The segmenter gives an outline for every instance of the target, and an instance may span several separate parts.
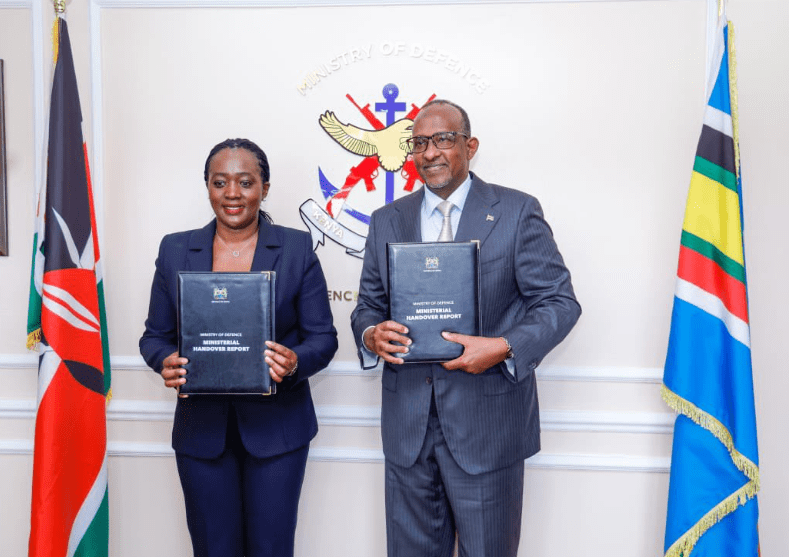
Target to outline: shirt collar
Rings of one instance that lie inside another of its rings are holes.
[[[462,212],[466,200],[471,187],[471,174],[469,173],[463,183],[449,196],[448,200]],[[427,215],[431,215],[437,206],[443,199],[436,194],[428,187],[424,185],[425,193],[423,202]]]

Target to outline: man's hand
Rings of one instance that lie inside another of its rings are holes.
[[[399,353],[408,353],[408,347],[412,341],[406,335],[408,332],[408,328],[394,321],[388,320],[366,330],[362,339],[367,349],[373,352],[386,361],[393,364],[403,364],[405,360],[395,355]],[[393,344],[395,342],[401,343],[403,345]]]
[[[460,357],[442,364],[445,369],[450,370],[458,369],[473,374],[478,374],[505,360],[509,349],[502,338],[496,338],[473,336],[455,333],[443,332],[442,335],[444,339],[464,345],[464,352]]]

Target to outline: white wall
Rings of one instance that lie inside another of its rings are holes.
[[[707,3],[702,0],[474,3],[326,6],[278,7],[262,0],[253,6],[198,7],[199,2],[96,0],[67,5],[102,230],[115,397],[109,407],[111,555],[122,557],[190,554],[182,500],[169,442],[173,400],[158,376],[146,369],[137,353],[158,241],[167,232],[200,226],[211,217],[202,180],[203,160],[212,145],[227,137],[246,136],[262,144],[272,163],[272,186],[267,208],[278,223],[305,230],[298,208],[307,199],[321,200],[316,173],[319,167],[337,184],[360,159],[340,149],[317,125],[319,114],[332,109],[342,121],[370,127],[344,96],[350,92],[360,104],[380,102],[382,85],[395,82],[404,101],[421,104],[432,92],[466,106],[481,149],[471,168],[485,179],[528,191],[540,198],[573,278],[585,314],[567,340],[547,358],[539,372],[544,451],[528,461],[522,556],[655,556],[662,553],[672,416],[659,397],[684,204],[703,113]],[[741,134],[754,367],[762,463],[761,532],[764,555],[782,554],[788,546],[781,524],[789,483],[778,467],[789,456],[779,432],[788,417],[782,394],[789,390],[779,349],[787,334],[785,232],[779,227],[789,202],[783,168],[787,114],[779,102],[787,97],[789,43],[777,24],[789,16],[789,6],[776,0],[729,0],[729,16],[737,26]],[[4,294],[0,323],[0,555],[24,555],[28,535],[36,363],[24,348],[37,143],[50,68],[48,36],[53,14],[48,1],[0,0],[0,57],[6,61],[10,257],[0,258]],[[348,321],[353,301],[332,302],[341,345],[334,363],[312,381],[322,431],[313,443],[301,505],[297,553],[302,556],[384,556],[383,468],[378,427],[380,375],[358,372]],[[317,249],[332,291],[356,291],[361,263],[329,240]],[[370,49],[302,94],[297,87],[309,72],[336,55]],[[412,53],[415,46],[443,50],[476,72],[472,80]],[[364,211],[381,203],[382,177],[371,195],[359,185],[348,200]],[[404,43],[402,54],[388,54],[388,44]]]

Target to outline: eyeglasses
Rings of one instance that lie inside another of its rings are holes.
[[[460,132],[450,131],[452,132],[440,132],[436,133],[431,136],[415,136],[405,140],[410,153],[421,153],[427,150],[431,139],[436,148],[443,150],[451,149],[455,145],[457,140],[457,136],[462,136],[468,139],[469,136]]]

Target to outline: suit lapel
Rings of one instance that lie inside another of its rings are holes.
[[[456,241],[463,241],[478,240],[483,243],[497,223],[501,214],[501,208],[497,196],[489,185],[477,177],[472,175],[472,184],[465,202],[455,238]]]
[[[260,216],[259,224],[258,239],[251,268],[252,271],[273,270],[280,255],[283,240],[280,232]],[[213,264],[213,242],[216,230],[216,220],[214,219],[206,226],[193,232],[189,240],[186,270],[191,271],[211,271]]]
[[[424,196],[424,187],[403,199],[398,203],[393,206],[396,208],[396,213],[391,222],[394,234],[391,236],[399,242],[421,242],[421,207]]]
[[[273,226],[261,216],[258,235],[258,239],[252,264],[251,271],[270,271],[274,269],[280,256],[283,243],[281,231]]]
[[[193,232],[190,237],[187,254],[187,262],[185,271],[211,271],[213,262],[213,241],[216,229],[216,220],[214,219],[206,226]]]

